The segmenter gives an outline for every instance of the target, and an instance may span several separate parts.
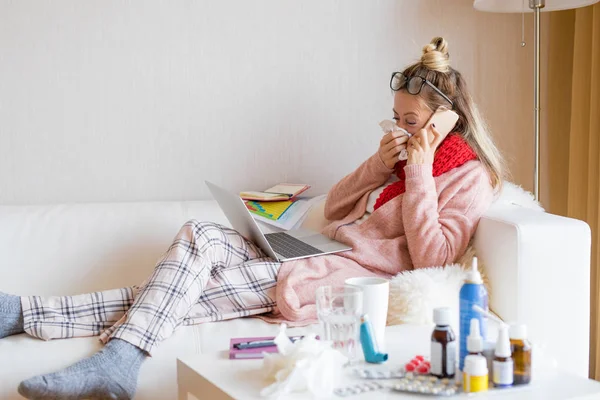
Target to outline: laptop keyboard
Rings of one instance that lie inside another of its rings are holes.
[[[286,258],[293,258],[314,255],[323,253],[323,251],[311,246],[296,238],[283,232],[276,233],[264,234],[267,240],[275,252]]]

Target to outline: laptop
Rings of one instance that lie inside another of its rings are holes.
[[[324,235],[307,229],[299,229],[282,232],[264,234],[261,230],[243,201],[240,197],[212,183],[205,181],[207,186],[232,226],[240,234],[254,243],[272,258],[281,262],[341,252],[351,250],[351,247],[331,239]]]

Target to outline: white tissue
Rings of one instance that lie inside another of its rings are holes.
[[[327,397],[331,396],[341,377],[342,368],[347,361],[346,357],[338,351],[332,348],[330,342],[317,340],[314,334],[308,335],[295,342],[291,342],[285,333],[286,327],[283,323],[281,329],[274,341],[277,346],[279,353],[265,354],[263,365],[265,376],[274,382],[260,391],[261,396],[278,396],[290,393],[308,391],[315,397]]]
[[[388,120],[384,120],[379,123],[379,125],[384,133],[388,133],[396,131],[402,132],[410,138],[412,136],[409,132],[402,128],[397,126],[395,121]],[[408,160],[408,152],[406,148],[403,148],[400,152],[398,156],[399,160]]]

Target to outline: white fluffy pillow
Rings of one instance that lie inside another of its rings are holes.
[[[452,312],[453,321],[452,326],[457,330],[459,313],[459,293],[468,273],[458,263],[444,267],[427,268],[402,272],[390,280],[390,292],[387,325],[393,325],[405,323],[420,324],[433,324],[433,309],[439,307],[449,307]]]
[[[504,180],[501,193],[492,206],[492,208],[502,207],[514,205],[540,211],[544,211],[544,209],[539,202],[535,200],[533,194],[525,190],[520,186]]]

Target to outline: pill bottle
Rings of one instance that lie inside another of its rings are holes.
[[[455,375],[455,369],[457,348],[456,337],[450,325],[450,308],[443,307],[434,309],[434,321],[436,325],[431,337],[431,366],[430,373],[440,378],[453,378]]]
[[[530,342],[527,339],[527,333],[526,326],[522,324],[512,324],[509,329],[510,342],[514,364],[513,373],[513,385],[529,384],[531,380],[531,364],[532,350]]]
[[[486,358],[480,355],[467,355],[465,358],[465,362],[463,370],[463,391],[466,393],[472,393],[486,391],[488,390],[488,370]]]

